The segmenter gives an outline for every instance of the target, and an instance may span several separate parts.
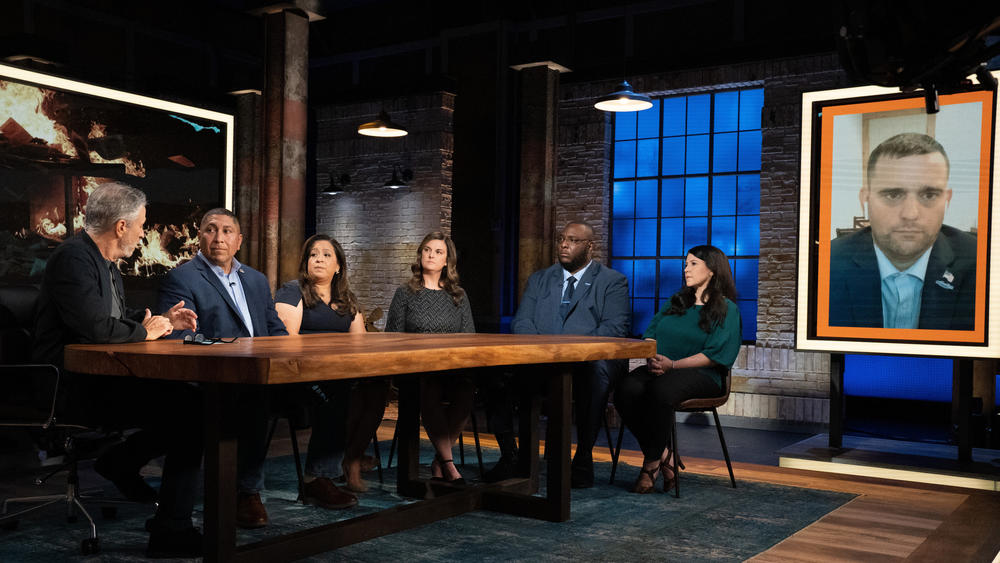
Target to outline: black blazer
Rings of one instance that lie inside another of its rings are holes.
[[[35,327],[33,356],[35,361],[54,364],[61,367],[63,363],[63,346],[73,343],[118,343],[142,341],[146,338],[146,329],[141,325],[146,309],[130,309],[125,306],[122,278],[117,266],[111,269],[92,239],[84,232],[61,243],[48,260],[40,292]],[[111,317],[112,293],[112,279],[121,296],[124,318],[120,319]]]
[[[976,266],[976,238],[970,234],[943,224],[940,233],[932,247],[921,295],[921,307],[918,329],[974,330]],[[831,245],[830,274],[830,326],[883,327],[881,295],[881,282],[870,227],[834,240]]]

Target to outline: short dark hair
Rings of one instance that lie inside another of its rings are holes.
[[[880,143],[870,154],[867,169],[867,178],[870,185],[876,163],[883,158],[897,159],[917,155],[939,153],[944,157],[947,168],[950,172],[950,161],[942,145],[931,136],[924,134],[911,132],[898,134]]]
[[[231,211],[225,208],[212,208],[204,214],[199,224],[199,229],[202,228],[210,216],[220,215],[230,217],[239,229],[240,227],[240,223],[238,217]]]

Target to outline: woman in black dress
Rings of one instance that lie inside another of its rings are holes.
[[[316,234],[305,242],[300,262],[300,277],[283,285],[275,294],[275,309],[290,335],[331,332],[365,333],[366,329],[363,315],[348,282],[346,257],[341,245],[335,240],[324,234]],[[309,458],[314,453],[312,443],[318,443],[318,447],[338,449],[338,444],[344,444],[342,468],[347,488],[356,492],[365,492],[367,488],[361,478],[363,453],[382,420],[388,391],[387,379],[380,378],[358,381],[351,386],[343,436],[331,435],[329,444],[314,438],[310,441],[310,452],[307,456],[306,471],[310,470]],[[326,384],[326,388],[332,393],[345,393],[346,389],[336,384]]]

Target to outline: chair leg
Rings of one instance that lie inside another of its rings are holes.
[[[485,470],[483,461],[482,452],[478,430],[475,413],[473,411],[471,418],[470,418],[474,435],[474,439],[481,479],[485,479]]]
[[[736,482],[730,457],[724,436],[717,409],[713,407],[712,410],[717,430],[731,480],[733,488],[736,488]]]
[[[265,444],[265,450],[269,449],[274,434],[278,423],[278,418],[276,417],[272,419],[271,418],[271,422],[267,437]]]
[[[672,413],[673,420],[673,424],[671,428],[671,440],[670,438],[671,451],[673,458],[673,470],[675,478],[674,480],[675,498],[680,498],[679,489],[679,468],[684,467],[680,460],[678,449],[676,413],[676,411]]]
[[[612,446],[611,432],[608,417],[606,410],[603,422],[606,438],[609,449],[610,454],[614,457],[614,450]]]
[[[289,422],[289,427],[290,437],[298,482],[299,499],[304,498],[304,476],[299,453],[297,434],[290,421]]]
[[[464,467],[465,463],[463,434],[460,430],[458,438],[458,442],[460,459],[460,464]]]
[[[391,441],[388,459],[386,466],[387,469],[391,468],[394,453],[396,449],[397,445],[399,425],[398,419],[394,428],[393,436]]]
[[[373,455],[375,459],[378,476],[380,484],[384,484],[383,470],[380,453],[378,441],[378,435],[377,428],[372,441]]]
[[[609,480],[609,484],[613,484],[619,459],[625,429],[625,425],[622,421],[619,427],[619,431],[616,443],[612,452],[612,466],[611,475]],[[610,446],[610,439],[609,444]]]

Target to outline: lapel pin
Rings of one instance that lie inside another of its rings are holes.
[[[946,270],[942,275],[942,279],[936,281],[936,284],[944,289],[949,290],[953,290],[955,286],[951,285],[954,280],[954,276],[951,272]]]

